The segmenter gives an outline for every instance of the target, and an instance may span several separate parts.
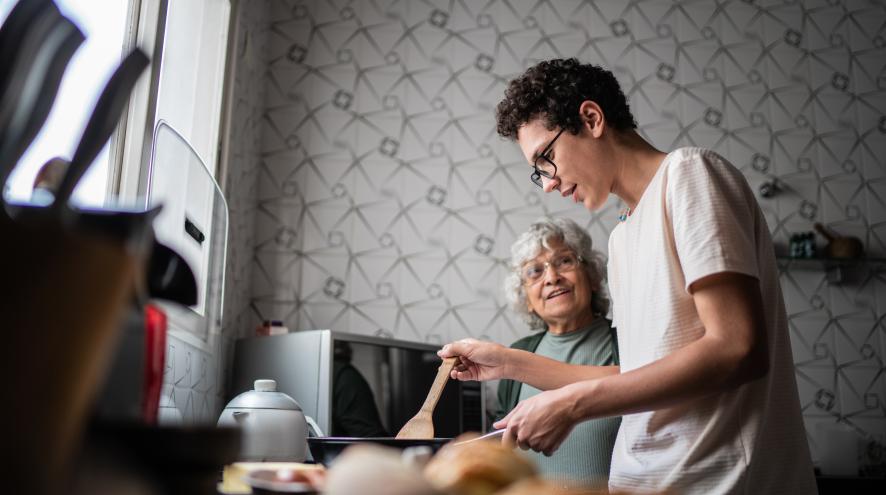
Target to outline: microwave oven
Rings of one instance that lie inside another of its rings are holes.
[[[252,388],[256,379],[275,379],[278,390],[291,396],[299,403],[305,414],[315,420],[323,433],[328,436],[367,437],[395,436],[402,426],[418,412],[432,384],[442,360],[435,354],[440,346],[326,330],[305,330],[279,335],[242,338],[235,342],[229,399]],[[486,431],[485,393],[481,383],[449,380],[434,411],[435,436],[439,438],[454,437],[466,431]]]

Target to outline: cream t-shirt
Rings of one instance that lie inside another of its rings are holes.
[[[615,227],[609,239],[608,275],[621,359],[621,372],[628,372],[657,360],[701,337],[705,332],[688,289],[691,283],[714,273],[735,272],[758,278],[765,314],[770,368],[766,377],[716,395],[701,398],[670,408],[624,416],[614,447],[609,488],[628,491],[667,490],[672,493],[726,494],[802,494],[817,493],[801,414],[785,312],[771,238],[765,219],[744,177],[734,166],[712,151],[699,148],[682,148],[669,153],[645,190],[632,215]]]

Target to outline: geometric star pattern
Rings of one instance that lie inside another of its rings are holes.
[[[261,318],[281,319],[292,329],[324,328],[439,344],[470,335],[509,344],[529,331],[507,308],[500,290],[511,243],[532,221],[542,216],[569,217],[585,226],[603,253],[621,205],[613,199],[594,214],[532,186],[528,168],[515,145],[496,136],[493,111],[508,81],[539,60],[571,56],[612,69],[623,86],[642,135],[663,151],[686,145],[714,148],[742,171],[754,190],[774,181],[782,187],[773,198],[758,197],[780,254],[786,254],[789,237],[819,221],[841,234],[859,236],[869,257],[884,257],[886,247],[886,7],[866,0],[763,1],[707,0],[554,1],[550,0],[296,1],[244,2],[240,24],[254,44],[241,49],[235,94],[235,153],[225,181],[231,216],[226,338],[247,334]],[[882,262],[856,266],[856,277],[832,284],[821,264],[782,263],[781,281],[788,312],[801,401],[814,458],[825,449],[818,425],[840,423],[853,427],[863,441],[883,443],[886,430],[886,283]]]

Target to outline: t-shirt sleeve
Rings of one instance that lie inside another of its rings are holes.
[[[713,152],[688,153],[669,167],[666,190],[666,206],[668,215],[672,222],[675,247],[685,279],[685,288],[688,292],[691,284],[704,277],[721,272],[736,272],[759,278],[756,259],[755,236],[755,200],[744,178],[739,171]]]

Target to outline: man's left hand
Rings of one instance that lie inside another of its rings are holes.
[[[503,443],[517,446],[524,450],[530,449],[550,456],[556,451],[574,427],[579,418],[576,414],[576,399],[572,385],[544,392],[521,402],[505,417],[492,426],[497,429],[506,429],[503,438]]]

